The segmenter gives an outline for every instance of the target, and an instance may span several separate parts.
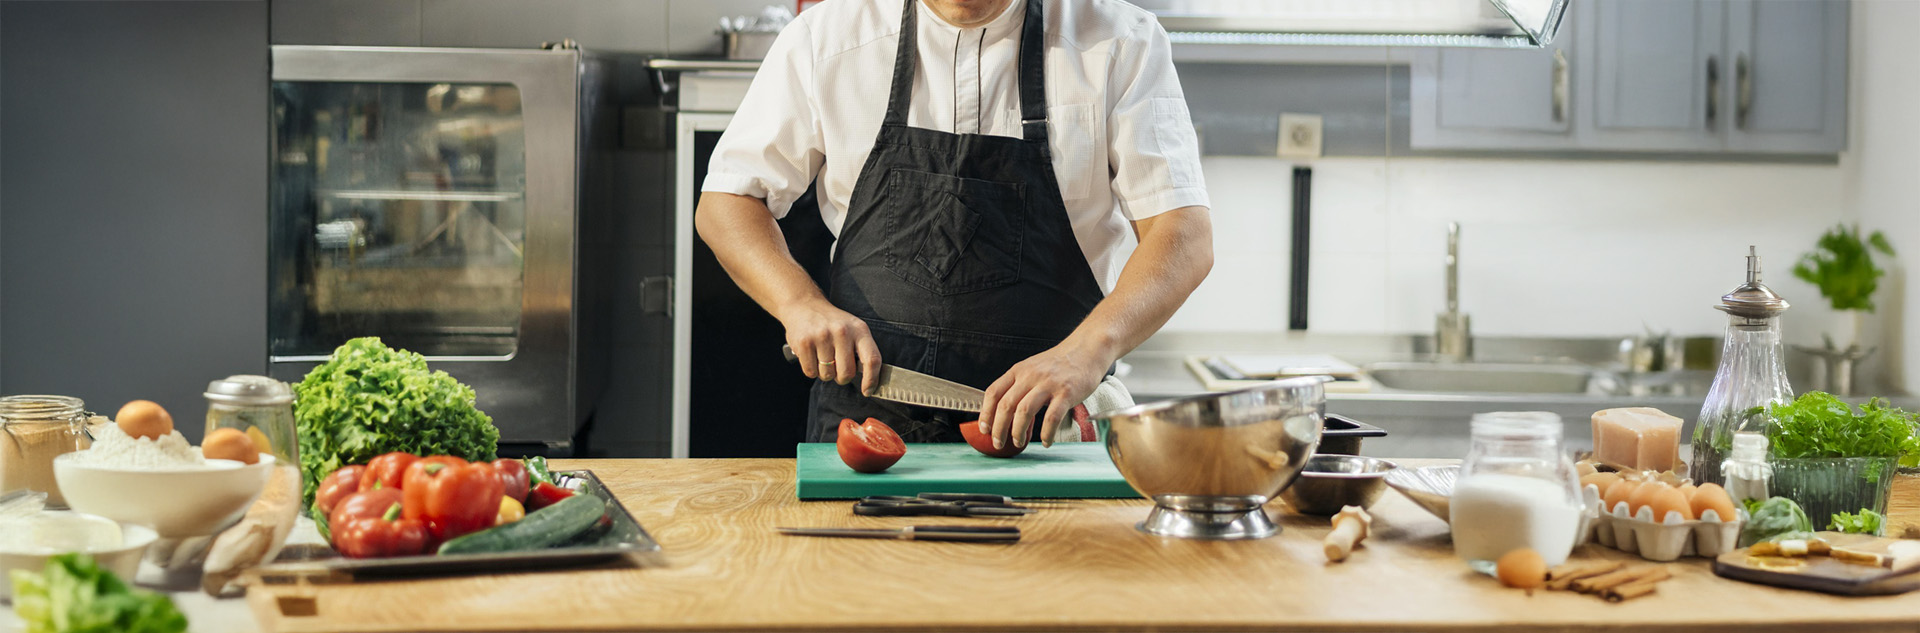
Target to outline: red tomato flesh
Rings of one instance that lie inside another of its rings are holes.
[[[864,473],[876,473],[884,471],[900,460],[906,452],[905,444],[898,434],[886,424],[874,418],[868,418],[864,425],[845,418],[840,424],[836,443],[839,456],[853,470]]]
[[[990,457],[1003,458],[1010,458],[1023,452],[1025,447],[1009,441],[1004,444],[1003,448],[994,449],[992,437],[980,431],[978,421],[971,421],[960,424],[961,433],[969,445],[979,452]]]

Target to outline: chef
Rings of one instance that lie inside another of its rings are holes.
[[[1100,390],[1110,403],[1119,384],[1107,376],[1117,360],[1162,326],[1202,280],[1212,265],[1211,228],[1196,139],[1164,30],[1150,13],[1119,0],[829,0],[806,10],[779,35],[714,152],[696,214],[696,228],[736,283],[782,323],[803,373],[820,380],[811,393],[808,441],[833,441],[841,418],[879,418],[911,442],[959,441],[958,424],[972,422],[973,414],[901,405],[866,397],[883,362],[983,388],[986,393],[978,419],[996,446],[1051,440],[1072,426],[1069,411]],[[816,285],[788,252],[778,223],[812,185],[821,216],[836,238],[825,289]],[[1138,241],[1129,254],[1122,243],[1129,229]]]

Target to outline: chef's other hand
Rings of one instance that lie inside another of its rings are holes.
[[[867,325],[863,320],[834,306],[822,297],[782,312],[780,319],[785,328],[787,340],[804,374],[810,378],[846,385],[859,376],[862,394],[870,393],[882,363],[880,353]]]
[[[990,436],[997,449],[1009,442],[1025,447],[1031,435],[1036,415],[1041,413],[1040,436],[1044,445],[1049,446],[1058,426],[1073,407],[1088,398],[1103,378],[1111,362],[1098,354],[1071,349],[1064,344],[1019,362],[986,389],[981,412],[981,430]]]

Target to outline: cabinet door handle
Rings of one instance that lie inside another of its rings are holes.
[[[1719,65],[1717,56],[1710,55],[1706,62],[1706,86],[1705,127],[1711,133],[1716,126],[1720,102],[1720,84]]]
[[[1552,120],[1557,123],[1564,122],[1566,118],[1569,86],[1569,63],[1564,53],[1564,49],[1555,49],[1553,55],[1553,74],[1551,84],[1551,94]]]
[[[1735,124],[1737,129],[1745,130],[1747,125],[1753,101],[1753,91],[1751,67],[1746,53],[1740,53],[1736,58],[1736,101]]]

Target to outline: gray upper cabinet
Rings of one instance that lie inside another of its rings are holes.
[[[1736,151],[1778,153],[1837,153],[1846,147],[1846,123],[1848,3],[1834,0],[1733,0],[1728,3],[1727,55],[1732,61],[1730,80],[1726,83],[1731,111],[1726,118],[1728,147]]]
[[[1563,27],[1562,36],[1548,48],[1519,50],[1459,48],[1425,49],[1415,55],[1410,80],[1410,145],[1415,148],[1472,149],[1564,149],[1573,147],[1571,86],[1573,71],[1570,61],[1571,27]]]
[[[1553,48],[1530,51],[1435,49],[1417,52],[1411,71],[1410,146],[1417,150],[1550,150],[1563,151],[1831,155],[1845,148],[1848,5],[1845,0],[1608,0],[1577,2]]]
[[[1577,4],[1584,43],[1576,56],[1583,70],[1582,102],[1592,104],[1582,110],[1583,148],[1633,150],[1715,151],[1725,143],[1715,129],[1724,109],[1716,93],[1727,68],[1721,52],[1724,6],[1722,1],[1611,0]]]

